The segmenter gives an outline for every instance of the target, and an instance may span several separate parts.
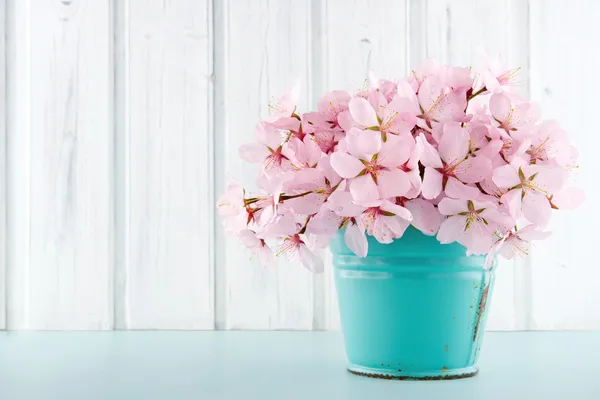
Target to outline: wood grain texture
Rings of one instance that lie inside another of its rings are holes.
[[[214,325],[212,239],[214,207],[212,184],[212,14],[210,2],[193,0],[164,1],[160,0],[130,0],[124,3],[124,56],[125,94],[123,136],[125,151],[124,229],[125,250],[124,259],[125,277],[123,307],[118,308],[126,314],[119,317],[124,329],[212,329]]]
[[[220,194],[224,189],[224,177],[235,177],[247,187],[254,189],[258,168],[242,161],[238,154],[238,145],[254,140],[254,126],[267,115],[269,102],[286,91],[299,78],[303,84],[298,110],[307,110],[310,76],[310,0],[257,1],[253,2],[230,0],[221,2],[219,9],[220,20],[214,22],[221,31],[222,43],[217,44],[216,53],[225,67],[217,81],[221,85],[217,108],[218,128],[215,133],[218,146],[219,171],[216,186]],[[227,237],[218,248],[219,281],[217,301],[219,317],[217,327],[227,329],[311,329],[313,325],[313,275],[295,262],[289,262],[283,257],[278,257],[278,266],[274,269],[265,269],[249,256],[235,238]],[[223,235],[220,227],[216,235]]]
[[[487,0],[483,1],[471,0],[454,1],[448,0],[428,0],[426,1],[411,1],[411,57],[410,66],[414,67],[427,58],[434,58],[441,64],[460,66],[482,66],[484,51],[491,55],[499,53],[509,65],[522,68],[517,89],[523,96],[528,94],[529,49],[528,16],[528,1],[508,0]],[[526,261],[512,261],[499,258],[493,299],[488,322],[488,329],[525,329],[527,322],[527,316],[529,312],[530,267]]]
[[[544,117],[556,119],[568,133],[572,142],[580,152],[579,167],[573,171],[575,185],[585,188],[587,201],[575,211],[560,211],[555,213],[549,227],[553,234],[547,240],[537,244],[532,254],[532,298],[531,329],[600,329],[600,275],[597,251],[598,245],[596,227],[600,225],[600,215],[597,210],[597,200],[600,196],[598,181],[600,174],[597,151],[600,139],[591,121],[598,114],[597,92],[600,87],[600,55],[591,43],[600,38],[600,5],[596,2],[585,2],[586,8],[568,7],[562,1],[531,1],[531,91],[533,99],[540,102]]]
[[[321,8],[322,30],[320,36],[323,41],[321,55],[321,84],[314,90],[321,96],[329,90],[347,90],[352,93],[361,89],[366,83],[370,70],[374,70],[377,76],[395,79],[405,76],[408,59],[408,24],[407,1],[387,0],[383,1],[367,0],[344,1],[340,0],[326,0]],[[317,285],[325,291],[323,295],[316,297],[315,316],[319,328],[333,330],[340,329],[339,313],[330,254],[326,258],[324,275],[316,278]]]
[[[6,92],[6,30],[6,7],[5,0],[0,0],[0,89],[3,94],[0,98],[0,330],[5,329],[6,323],[6,243],[6,168],[7,164],[6,159]]]
[[[9,126],[10,167],[9,174],[9,240],[11,244],[9,260],[8,329],[112,329],[112,323],[112,109],[111,29],[110,6],[108,2],[29,0],[9,2],[11,77],[9,92],[11,107]]]

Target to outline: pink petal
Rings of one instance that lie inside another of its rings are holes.
[[[358,205],[354,204],[352,196],[350,192],[340,191],[336,191],[330,195],[327,201],[328,207],[338,215],[344,217],[355,217],[360,215],[365,209],[365,208]]]
[[[564,186],[568,178],[567,172],[561,167],[542,166],[532,165],[527,165],[522,168],[526,178],[530,178],[534,176],[533,181],[536,187],[538,187],[548,195],[550,195],[561,190]]]
[[[408,161],[415,146],[415,141],[411,134],[404,134],[402,135],[388,135],[387,141],[383,143],[378,156],[378,164],[389,168],[393,168],[401,165]]]
[[[305,196],[293,199],[287,200],[286,203],[288,205],[293,209],[296,214],[303,215],[309,215],[317,213],[319,211],[325,200],[325,195],[315,193],[311,193]]]
[[[422,232],[427,235],[434,235],[439,228],[442,219],[441,215],[436,207],[428,201],[419,198],[406,202],[405,206],[411,213],[413,217],[412,224],[413,226]]]
[[[352,117],[356,122],[365,127],[379,126],[376,113],[372,106],[368,101],[364,99],[359,97],[354,97],[349,103],[349,110]]]
[[[390,229],[385,223],[382,218],[376,218],[368,227],[368,233],[375,237],[377,241],[383,244],[388,244],[393,242],[394,236],[393,232]]]
[[[441,200],[438,205],[438,209],[441,214],[446,215],[453,215],[468,211],[468,202],[465,200],[453,199],[446,197]]]
[[[273,268],[276,264],[276,260],[274,255],[272,251],[267,245],[264,246],[256,250],[257,255],[258,255],[259,262],[263,267],[268,268]]]
[[[363,158],[370,159],[372,155],[380,151],[382,144],[380,132],[359,130],[358,128],[352,128],[347,134],[345,138],[348,152],[358,158]]]
[[[394,214],[399,217],[405,220],[410,221],[413,219],[412,215],[408,209],[399,205],[389,202],[391,201],[384,200],[380,206],[380,209]]]
[[[480,190],[477,187],[465,185],[454,177],[449,177],[446,184],[445,190],[445,194],[450,197],[458,199],[471,200],[478,198],[481,194]]]
[[[326,207],[323,207],[316,215],[311,218],[307,225],[306,232],[317,235],[323,235],[329,237],[333,237],[337,232],[339,228],[342,218],[335,214],[333,211]]]
[[[463,216],[454,215],[449,217],[443,221],[436,237],[440,243],[445,244],[451,243],[460,239],[464,233],[466,222],[466,218]]]
[[[475,157],[471,157],[461,163],[455,170],[456,175],[463,183],[476,183],[481,181],[492,174],[492,167],[491,160],[482,156],[477,156]]]
[[[249,162],[254,163],[259,163],[264,161],[266,157],[270,156],[270,151],[263,144],[254,142],[242,145],[239,149],[239,154],[241,158]]]
[[[585,193],[582,189],[574,187],[567,187],[558,192],[553,195],[552,200],[553,204],[560,209],[566,209],[564,210],[574,209],[580,206],[584,202],[585,198]]]
[[[442,190],[442,186],[443,176],[440,172],[430,167],[426,167],[422,186],[422,194],[424,198],[429,199],[434,199],[439,195]]]
[[[320,273],[324,271],[324,267],[322,259],[311,251],[308,248],[305,244],[301,243],[298,248],[298,253],[301,264],[311,272]]]
[[[258,141],[268,147],[274,150],[279,147],[282,143],[282,137],[280,131],[271,124],[264,122],[262,122],[256,125],[255,132],[255,136]],[[295,117],[294,120],[298,121]]]
[[[331,155],[330,163],[333,168],[341,177],[346,178],[353,178],[357,176],[364,168],[363,163],[358,159],[354,157],[349,154],[341,152],[336,152]]]
[[[530,102],[524,102],[515,106],[512,114],[510,120],[510,125],[518,128],[527,127],[535,123],[539,119],[540,115],[540,111],[539,107],[536,103]]]
[[[538,193],[528,191],[522,199],[522,206],[523,216],[528,220],[536,225],[545,226],[551,215],[551,207],[546,197]]]
[[[350,191],[355,202],[360,203],[364,203],[377,200],[379,199],[379,194],[377,186],[370,175],[363,175],[352,180],[350,184]]]
[[[530,241],[535,240],[542,240],[547,238],[551,236],[551,232],[547,232],[536,230],[539,228],[535,225],[528,225],[527,227],[520,229],[517,233],[520,238],[524,240]]]
[[[380,198],[389,198],[399,196],[404,196],[412,187],[407,173],[398,169],[387,171],[382,171],[377,178],[377,185],[379,189]]]
[[[511,216],[516,219],[521,216],[521,202],[522,192],[519,188],[519,190],[512,190],[504,194],[501,198],[502,202],[506,207]]]
[[[360,228],[358,224],[349,224],[346,228],[344,236],[345,242],[348,248],[352,251],[359,257],[366,257],[368,252],[368,242],[365,234],[364,229]]]
[[[410,221],[396,216],[392,217],[386,217],[388,216],[382,218],[384,222],[391,232],[392,232],[395,239],[402,237],[405,231],[410,225]]]
[[[438,152],[427,140],[425,136],[421,132],[416,140],[421,147],[422,151],[420,159],[421,163],[426,167],[441,168],[444,166],[443,165]]]
[[[446,124],[444,127],[444,133],[439,144],[439,153],[442,159],[448,164],[457,162],[463,160],[467,155],[469,147],[469,134],[467,130],[455,124]]]
[[[490,106],[490,110],[494,118],[502,123],[506,122],[510,116],[512,111],[511,101],[508,97],[503,94],[495,94],[491,96],[489,106]]]
[[[497,168],[493,171],[493,182],[500,188],[510,188],[520,184],[521,180],[519,177],[517,169],[510,165],[504,165],[504,166]]]

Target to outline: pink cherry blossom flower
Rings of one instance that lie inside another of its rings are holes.
[[[374,236],[380,243],[391,243],[393,239],[400,238],[412,220],[412,215],[408,209],[399,205],[390,202],[386,200],[381,200],[372,203],[359,217],[362,224],[370,235]]]
[[[245,192],[243,188],[237,183],[230,183],[227,188],[226,192],[219,198],[218,202],[218,206],[219,214],[223,216],[231,216],[239,214],[245,206]]]
[[[414,114],[414,105],[408,100],[404,98],[397,98],[389,104],[381,92],[375,92],[375,99],[378,99],[377,104],[374,108],[371,103],[365,99],[359,97],[352,99],[349,103],[349,112],[352,118],[356,123],[354,125],[362,129],[366,129],[381,132],[382,138],[385,142],[388,134],[409,133],[416,123],[416,118]]]
[[[281,118],[291,117],[295,114],[296,106],[298,100],[301,87],[300,84],[300,80],[297,80],[293,87],[290,89],[274,102],[269,105],[269,117],[265,120],[268,122],[274,122]]]
[[[412,187],[407,173],[402,169],[402,165],[408,161],[415,144],[411,135],[397,136],[390,136],[387,142],[383,143],[379,134],[372,131],[362,131],[353,127],[346,136],[345,141],[348,152],[335,152],[331,157],[331,165],[341,177],[351,179],[350,190],[354,199],[360,202],[368,202],[380,199],[405,195]]]
[[[303,118],[307,120],[311,124],[315,126],[316,130],[323,131],[337,131],[341,130],[338,118],[340,114],[348,109],[348,104],[351,98],[347,92],[343,91],[334,91],[326,94],[318,103],[318,111],[304,114]]]
[[[507,67],[506,64],[501,61],[499,55],[493,57],[486,57],[485,61],[486,67],[481,72],[482,79],[484,87],[489,91],[494,93],[503,92],[512,92],[512,88],[518,83],[518,77],[522,67],[512,68]]]
[[[281,246],[280,246],[278,255],[283,254],[287,255],[289,259],[298,259],[302,265],[310,271],[318,273],[323,272],[324,268],[323,262],[313,251],[309,249],[305,242],[307,238],[301,234],[294,234],[284,238]]]
[[[494,241],[493,234],[497,227],[506,222],[506,218],[499,213],[496,206],[492,203],[480,202],[476,200],[464,200],[445,198],[439,203],[438,208],[441,214],[448,216],[442,223],[437,234],[437,239],[442,243],[450,243],[456,241],[465,246],[471,253],[478,254],[484,254],[488,252]]]
[[[258,238],[254,232],[250,230],[244,230],[238,233],[238,236],[241,242],[251,251],[253,255],[257,255],[260,263],[262,265],[265,267],[272,267],[276,264],[275,257],[273,252],[265,242],[263,239]]]
[[[279,130],[272,125],[265,122],[261,122],[256,126],[255,135],[258,142],[249,143],[241,146],[239,150],[240,157],[245,160],[252,163],[262,163],[265,169],[273,168],[276,169],[286,169],[289,165],[289,158],[284,152],[281,134]]]
[[[550,216],[551,209],[551,205],[548,198],[561,189],[564,185],[566,178],[566,174],[560,168],[531,165],[526,165],[517,168],[512,165],[505,165],[494,170],[493,175],[493,181],[500,188],[504,188],[508,189],[507,193],[502,196],[503,203],[507,204],[513,217],[518,218],[521,212],[526,219],[535,224],[543,226],[547,223]]]
[[[465,120],[465,110],[467,105],[466,96],[460,92],[456,92],[445,86],[441,77],[429,77],[424,80],[419,89],[418,96],[419,104],[422,112],[418,117],[425,121],[426,126],[432,128],[432,122],[461,121]]]
[[[569,142],[567,134],[553,121],[539,121],[538,106],[510,92],[516,70],[492,63],[476,74],[471,68],[438,66],[430,60],[418,67],[407,79],[392,80],[382,79],[370,72],[370,85],[352,95],[345,91],[328,92],[318,103],[318,109],[303,113],[297,111],[298,84],[270,107],[270,115],[256,126],[254,142],[240,147],[240,155],[243,159],[260,165],[258,180],[259,194],[250,194],[237,184],[231,184],[218,201],[219,212],[224,218],[225,233],[239,237],[266,265],[275,262],[266,241],[282,242],[280,252],[297,259],[311,271],[322,271],[323,265],[317,253],[343,229],[345,244],[360,258],[368,255],[368,234],[383,244],[400,239],[410,225],[443,243],[457,242],[466,247],[467,254],[487,254],[484,268],[494,268],[496,253],[508,257],[528,253],[531,240],[545,238],[543,230],[553,212],[560,212],[579,206],[584,198],[582,191],[566,182],[577,165],[578,152]]]
[[[489,107],[493,117],[500,127],[508,133],[512,131],[522,130],[530,127],[539,119],[539,109],[535,103],[526,102],[514,103],[507,95],[498,93],[491,96]]]
[[[550,236],[550,232],[539,231],[537,225],[529,225],[516,231],[512,231],[507,235],[506,239],[498,251],[504,258],[511,259],[517,256],[524,256],[529,255],[529,253],[533,240],[541,240]]]
[[[444,190],[451,192],[452,197],[472,197],[478,193],[479,189],[465,185],[479,182],[486,178],[491,172],[491,160],[483,155],[473,155],[470,148],[470,139],[468,130],[457,125],[445,125],[444,132],[437,151],[427,141],[422,135],[420,138],[420,142],[424,149],[421,161],[425,168],[422,191],[423,195],[426,199],[434,199]]]

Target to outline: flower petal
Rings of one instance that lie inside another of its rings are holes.
[[[347,134],[345,138],[348,152],[358,158],[364,158],[369,159],[374,154],[379,152],[382,146],[381,135],[379,132],[361,130],[357,128],[352,128]]]
[[[497,168],[493,171],[493,176],[492,181],[500,188],[510,188],[515,186],[521,183],[521,179],[519,177],[518,172],[513,166],[509,165],[504,165],[504,166]]]
[[[474,186],[469,186],[464,184],[457,179],[453,177],[449,177],[445,189],[445,194],[450,197],[457,199],[462,199],[466,200],[478,198],[481,194],[480,190]]]
[[[459,126],[461,125],[451,123],[444,125],[444,133],[439,144],[439,153],[442,159],[448,164],[458,162],[462,160],[467,156],[469,148],[469,135],[468,130]]]
[[[401,218],[408,221],[412,221],[413,218],[411,212],[406,208],[386,200],[384,200],[380,206],[380,210],[386,211],[392,213]]]
[[[353,178],[357,176],[364,168],[363,163],[358,159],[349,154],[342,152],[336,152],[331,155],[330,163],[334,170],[343,178]]]
[[[322,259],[311,251],[305,244],[301,243],[298,248],[298,254],[301,264],[311,272],[320,273],[324,271],[324,265]]]
[[[404,196],[412,187],[407,173],[401,170],[396,169],[389,171],[382,171],[379,175],[377,185],[379,189],[380,198],[389,198],[399,196]]]
[[[441,168],[443,167],[443,165],[438,152],[427,140],[425,136],[421,133],[416,139],[420,146],[422,150],[420,158],[421,163],[426,167]]]
[[[551,214],[551,207],[549,202],[545,196],[541,194],[529,191],[528,190],[522,200],[522,208],[523,216],[529,221],[537,225],[545,226],[550,218]]]
[[[442,218],[440,213],[436,207],[428,201],[419,198],[406,202],[405,206],[411,213],[413,217],[412,224],[413,226],[422,232],[427,235],[433,235],[438,231]]]
[[[344,236],[345,242],[348,248],[352,251],[359,257],[366,257],[368,252],[368,242],[363,228],[359,227],[359,225],[355,223],[356,224],[349,224],[346,228]]]
[[[468,211],[468,204],[467,200],[453,199],[446,197],[441,200],[438,205],[438,209],[441,214],[446,215],[453,215]]]
[[[349,103],[349,110],[352,117],[356,122],[364,127],[370,127],[379,125],[377,118],[376,112],[371,105],[367,100],[359,97],[354,97]]]
[[[445,244],[451,243],[460,239],[464,233],[466,222],[466,218],[463,216],[454,215],[449,217],[443,221],[436,237],[440,243]]]
[[[442,186],[443,176],[440,172],[430,167],[426,167],[422,186],[422,194],[424,198],[429,199],[434,199],[439,195],[442,190]]]
[[[270,156],[270,152],[267,147],[260,143],[253,142],[251,143],[244,144],[239,147],[239,153],[240,157],[246,161],[253,163],[259,163],[264,161],[266,157]]]
[[[352,180],[349,187],[353,198],[356,203],[365,203],[377,200],[379,199],[379,194],[377,186],[370,175],[363,175]]]

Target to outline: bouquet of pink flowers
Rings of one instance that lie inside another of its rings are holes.
[[[554,121],[539,121],[540,114],[537,105],[514,94],[511,88],[516,71],[492,68],[476,71],[469,68],[441,67],[427,61],[405,79],[394,82],[371,77],[370,86],[352,95],[344,91],[328,92],[318,103],[317,111],[300,114],[296,108],[297,88],[291,90],[270,107],[271,115],[255,127],[255,142],[241,146],[240,155],[244,160],[262,165],[258,183],[263,192],[250,195],[238,184],[231,184],[218,203],[226,231],[235,235],[256,254],[265,266],[275,262],[271,247],[276,244],[277,252],[298,258],[305,267],[313,271],[322,271],[323,265],[316,250],[327,246],[330,239],[343,227],[346,245],[358,256],[365,257],[368,252],[367,234],[384,244],[399,239],[410,225],[427,235],[435,235],[440,243],[459,242],[472,254],[499,254],[508,258],[528,253],[531,241],[547,237],[546,227],[552,210],[574,208],[584,199],[581,190],[567,185],[570,172],[576,167],[577,151],[569,144],[566,132]]]

